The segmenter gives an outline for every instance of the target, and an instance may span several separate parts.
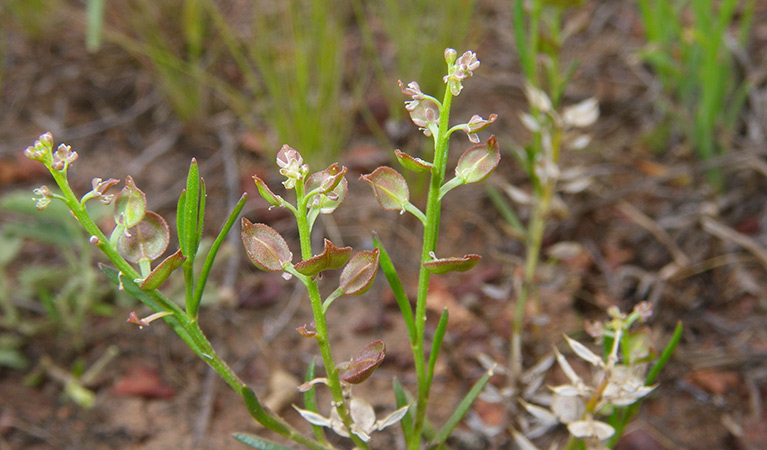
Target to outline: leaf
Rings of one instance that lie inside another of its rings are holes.
[[[339,286],[345,295],[360,295],[366,292],[373,284],[378,267],[379,253],[379,248],[369,251],[362,251],[353,256],[344,268],[343,272],[341,273]]]
[[[397,149],[394,152],[397,159],[400,164],[407,169],[408,169],[417,173],[421,173],[426,172],[430,170],[434,167],[433,163],[428,162],[420,158],[414,157]]]
[[[247,253],[252,262],[260,269],[265,271],[276,272],[282,271],[285,265],[291,261],[292,255],[287,244],[280,234],[272,228],[264,224],[253,224],[248,219],[242,218],[242,226],[241,237]]]
[[[399,381],[395,378],[393,381],[393,390],[395,395],[395,399],[397,407],[400,408],[410,404],[412,400]],[[400,422],[402,427],[406,442],[410,441],[413,430],[413,422],[412,413],[409,409]]]
[[[380,241],[377,234],[373,232],[373,242],[375,246],[379,251],[379,263],[394,295],[406,325],[410,337],[411,343],[415,341],[416,334],[412,308],[406,293],[399,278],[399,276],[386,250]]]
[[[115,208],[114,217],[115,223],[125,228],[133,228],[142,220],[146,212],[146,196],[141,190],[137,188],[132,176],[126,177],[125,186],[115,199]]]
[[[404,211],[406,203],[409,203],[409,189],[404,177],[395,170],[389,167],[383,166],[378,168],[368,175],[363,175],[359,178],[370,184],[373,189],[376,198],[383,209],[388,210]]]
[[[143,289],[147,290],[158,289],[167,279],[171,273],[181,266],[186,259],[186,257],[182,255],[180,248],[178,251],[168,257],[152,270],[150,274],[145,278],[140,286]]]
[[[500,153],[497,141],[495,136],[491,136],[485,144],[475,146],[463,153],[458,162],[455,170],[456,176],[465,183],[475,183],[486,179],[498,165],[500,161]]]
[[[143,218],[136,226],[129,228],[118,236],[117,248],[121,255],[127,260],[134,263],[147,260],[151,261],[157,258],[163,254],[169,245],[170,238],[168,225],[162,217],[153,212],[146,212]]]
[[[177,212],[177,221],[180,221],[184,230],[184,240],[180,246],[184,255],[193,258],[197,251],[200,233],[202,226],[202,216],[204,212],[204,198],[205,192],[204,183],[201,183],[198,166],[196,159],[193,158],[188,172],[183,209]]]
[[[464,272],[469,270],[475,266],[481,259],[481,255],[472,254],[461,257],[453,257],[437,259],[423,263],[426,270],[433,274],[443,274],[456,271],[459,272]]]
[[[264,439],[257,436],[245,433],[235,433],[231,436],[236,440],[252,448],[260,450],[293,450],[289,448]]]
[[[295,265],[295,269],[302,274],[311,277],[325,270],[333,270],[344,266],[350,258],[352,249],[351,247],[337,248],[329,239],[324,239],[324,249],[322,253],[304,261],[299,262]]]
[[[445,335],[449,317],[448,307],[444,307],[442,311],[433,339],[431,352],[429,356],[427,380],[428,379],[427,384],[430,384],[433,376],[437,358],[442,345],[442,342]]]
[[[369,378],[377,367],[382,363],[385,356],[385,343],[379,339],[365,346],[357,355],[356,354],[348,364],[347,368],[340,375],[343,381],[352,384],[360,384]]]

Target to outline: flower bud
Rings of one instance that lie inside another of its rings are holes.
[[[57,149],[53,156],[52,167],[55,169],[60,171],[65,169],[78,158],[79,155],[75,152],[71,150],[71,146],[63,144],[60,144]]]
[[[39,210],[43,210],[49,205],[53,198],[53,194],[47,186],[44,185],[40,187],[33,190],[33,193],[40,198],[33,198],[36,202],[36,208]]]
[[[457,52],[455,49],[451,48],[446,48],[444,52],[444,57],[447,64],[450,65],[454,64],[456,60],[457,56]]]

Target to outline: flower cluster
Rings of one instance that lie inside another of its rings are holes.
[[[443,76],[443,81],[447,84],[453,96],[459,95],[462,89],[462,81],[473,76],[473,71],[480,67],[480,62],[477,58],[475,53],[471,51],[467,51],[456,59],[457,53],[454,49],[450,48],[445,50],[445,59],[448,64],[448,75]]]

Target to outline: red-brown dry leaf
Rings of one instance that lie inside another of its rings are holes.
[[[741,382],[740,375],[734,371],[697,370],[691,373],[686,377],[688,381],[694,384],[700,388],[710,393],[721,395],[725,394],[728,390],[735,389]]]
[[[477,398],[473,407],[482,420],[482,422],[485,426],[490,428],[501,427],[506,423],[506,413],[507,409],[503,404],[497,403],[489,403]]]
[[[149,398],[168,398],[174,396],[175,392],[173,388],[164,384],[160,378],[156,369],[142,366],[131,366],[125,375],[116,382],[112,389],[114,394],[120,396],[133,396]]]

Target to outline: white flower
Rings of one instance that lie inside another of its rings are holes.
[[[562,114],[562,119],[566,126],[582,128],[592,125],[596,121],[599,116],[599,105],[597,99],[593,97],[566,108],[565,108]]]
[[[398,409],[381,420],[376,420],[375,412],[372,406],[364,400],[355,397],[348,401],[352,423],[349,431],[367,443],[370,439],[370,434],[375,431],[379,431],[389,426],[397,423],[404,417],[407,412],[409,405]],[[305,420],[314,425],[326,427],[330,428],[339,435],[343,437],[350,437],[349,432],[338,415],[336,408],[332,408],[329,418],[313,412],[293,406]]]

